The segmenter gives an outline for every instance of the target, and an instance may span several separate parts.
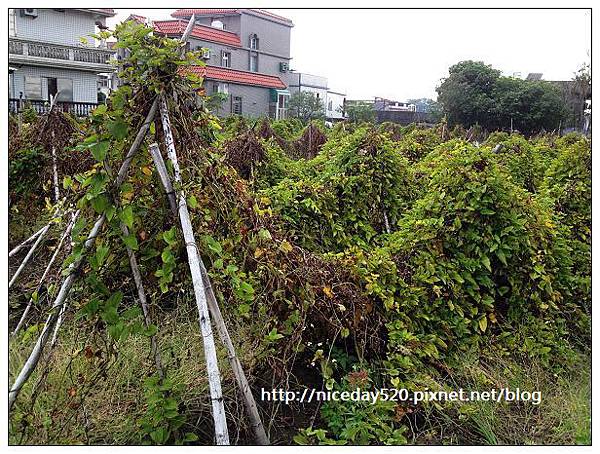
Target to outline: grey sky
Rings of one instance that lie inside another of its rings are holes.
[[[423,97],[436,97],[435,88],[446,74],[448,67],[459,61],[468,59],[481,60],[510,75],[519,71],[523,76],[530,72],[541,72],[546,80],[569,80],[582,63],[589,61],[591,43],[591,14],[589,10],[357,10],[272,9],[275,13],[288,17],[294,21],[291,41],[292,69],[328,77],[330,89],[346,92],[349,99],[366,99],[378,96],[399,100]],[[133,12],[155,19],[169,18],[173,9],[120,9],[109,25],[125,18]]]

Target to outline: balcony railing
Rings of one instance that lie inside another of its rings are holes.
[[[9,54],[16,55],[37,57],[67,61],[72,61],[96,64],[106,64],[114,52],[106,49],[87,47],[70,46],[21,40],[9,39]]]
[[[24,49],[23,43],[18,41],[14,41],[10,40],[9,43],[9,52],[10,54],[23,55]]]
[[[26,108],[32,108],[39,114],[47,113],[49,109],[49,102],[44,100],[30,100],[11,98],[9,100],[9,111],[12,113],[16,113],[21,111]],[[96,103],[80,102],[58,101],[55,108],[56,108],[78,117],[82,117],[89,116],[92,110],[99,105]]]
[[[29,56],[58,59],[63,60],[69,60],[69,49],[67,48],[51,45],[42,44],[36,43],[28,43],[27,48],[27,52]]]

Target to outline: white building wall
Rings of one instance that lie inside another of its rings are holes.
[[[54,9],[37,9],[38,16],[34,18],[21,15],[21,9],[15,9],[15,20],[16,36],[19,38],[43,42],[68,45],[81,45],[80,37],[86,37],[90,45],[94,45],[94,39],[88,37],[96,31],[95,21],[98,20],[105,24],[105,18],[95,14],[71,9],[66,9],[63,11],[58,11]]]
[[[84,102],[97,103],[97,75],[93,73],[81,71],[44,67],[28,66],[24,66],[15,71],[12,76],[12,91],[8,97],[18,99],[21,91],[23,94],[23,99],[25,99],[25,76],[48,78],[46,77],[65,78],[72,79],[73,83],[73,102]],[[47,82],[42,78],[42,99],[48,100]]]
[[[327,93],[326,114],[327,119],[336,120],[342,120],[344,117],[342,111],[344,106],[345,94],[330,91]]]

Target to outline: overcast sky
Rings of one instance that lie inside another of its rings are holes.
[[[274,9],[270,10],[294,21],[291,37],[291,69],[328,77],[330,90],[346,91],[348,99],[367,99],[379,96],[401,101],[411,98],[430,97],[436,99],[435,88],[447,73],[448,67],[462,59],[482,60],[509,75],[520,73],[524,76],[531,72],[543,73],[544,80],[568,80],[584,62],[588,62],[591,44],[591,13],[587,10],[355,10]],[[173,9],[120,9],[117,16],[109,20],[109,26],[124,19],[132,12],[155,19],[169,18]]]

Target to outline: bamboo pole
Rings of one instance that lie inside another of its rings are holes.
[[[21,389],[35,369],[38,363],[48,338],[50,331],[57,321],[59,313],[66,300],[76,278],[76,272],[82,264],[82,258],[81,258],[69,266],[69,273],[65,279],[53,304],[45,325],[31,353],[16,379],[9,392],[9,411],[12,407]],[[158,105],[158,97],[156,97],[127,154],[120,168],[115,182],[115,186],[119,187],[124,181],[133,158],[140,146],[155,116]],[[84,244],[84,249],[89,249],[100,231],[106,219],[103,213],[97,219]]]
[[[54,197],[54,202],[57,203],[60,199],[60,194],[57,162],[56,149],[54,145],[55,132],[52,129],[51,134],[52,144],[51,153],[53,165],[53,175]],[[51,99],[50,108],[48,113],[47,122],[49,119],[56,102],[60,92],[53,96],[51,94]]]
[[[189,265],[199,317],[200,326],[203,338],[204,352],[208,376],[209,386],[212,404],[216,443],[218,445],[229,445],[229,438],[221,386],[221,380],[207,302],[202,276],[196,242],[192,227],[184,191],[179,189],[178,200],[178,212],[187,252]],[[176,182],[181,183],[181,175],[177,159],[166,101],[164,96],[160,96],[160,113],[164,134],[169,156],[173,164]]]
[[[63,245],[64,241],[71,231],[73,227],[76,220],[80,213],[79,209],[74,215],[67,228],[61,237],[57,246],[41,278],[40,279],[35,291],[38,293],[49,272]],[[24,322],[33,304],[33,298],[30,298],[28,303],[17,325],[12,334],[14,336],[18,333]]]
[[[202,259],[199,255],[198,257],[204,286],[206,293],[209,311],[223,345],[227,348],[228,358],[238,385],[242,393],[247,414],[250,420],[252,429],[254,433],[257,443],[261,445],[269,445],[270,442],[259,414],[257,406],[241,363],[237,355],[212,287],[210,279]],[[167,172],[165,164],[157,144],[150,144],[149,149],[151,153],[158,171],[164,190],[169,197],[169,201],[176,221],[177,219],[177,208],[175,202],[174,192],[172,184]]]
[[[145,292],[136,256],[133,250],[128,245],[126,248],[137,291],[144,318],[145,327],[148,328],[151,324],[150,315]],[[155,335],[150,336],[151,346],[151,352],[155,362],[159,376],[162,380],[164,377],[164,372],[160,355]],[[129,231],[124,222],[119,225],[124,236],[129,236]]]
[[[11,279],[8,286],[9,290],[14,283],[25,267],[33,255],[33,254],[43,238],[46,234],[50,228],[50,224],[47,224],[42,230],[36,240]]]
[[[47,225],[40,229],[35,233],[27,239],[18,245],[9,252],[9,258],[15,255],[16,254],[24,247],[39,236],[42,232],[46,229]]]

